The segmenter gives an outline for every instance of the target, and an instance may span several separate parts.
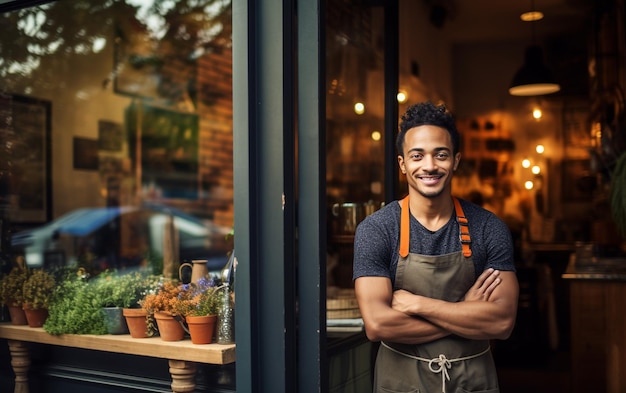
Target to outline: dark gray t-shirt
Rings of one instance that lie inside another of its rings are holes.
[[[364,276],[376,276],[389,277],[394,284],[399,252],[400,206],[398,202],[394,201],[366,218],[359,224],[355,233],[353,279]],[[504,222],[491,212],[467,201],[460,200],[465,215],[468,220],[471,240],[471,247],[476,277],[488,267],[504,271],[515,271],[513,245],[510,231]],[[425,228],[411,215],[410,220],[411,231],[410,236],[410,253],[426,255],[443,255],[460,251],[459,228],[454,212],[448,223],[438,230],[433,232]]]

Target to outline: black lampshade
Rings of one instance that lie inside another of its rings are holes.
[[[550,70],[543,64],[542,51],[539,46],[533,45],[526,49],[524,65],[517,71],[509,88],[509,94],[517,96],[530,96],[550,94],[560,90],[560,86],[556,82]]]

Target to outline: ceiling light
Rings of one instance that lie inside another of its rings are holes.
[[[520,19],[525,22],[532,22],[537,21],[543,19],[544,15],[542,12],[538,11],[528,11],[520,15]]]
[[[516,96],[532,96],[549,94],[560,91],[560,86],[555,81],[551,72],[543,63],[541,47],[533,45],[526,49],[525,60],[523,65],[516,73],[509,89],[510,94]]]

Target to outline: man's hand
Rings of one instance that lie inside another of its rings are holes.
[[[391,307],[396,310],[404,313],[408,315],[411,315],[410,309],[415,303],[419,298],[410,292],[402,289],[393,291],[393,295]]]
[[[481,274],[473,285],[464,296],[464,301],[489,301],[491,295],[497,286],[502,282],[499,271],[491,268],[486,270]],[[393,292],[393,295],[391,307],[396,310],[404,313],[408,315],[416,315],[416,309],[419,309],[419,302],[421,297],[415,295],[408,291],[400,289]]]
[[[489,301],[491,295],[495,289],[502,281],[499,276],[500,272],[491,268],[489,268],[480,275],[473,286],[467,292],[464,297],[464,301]]]

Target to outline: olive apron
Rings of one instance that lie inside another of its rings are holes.
[[[496,370],[491,354],[488,340],[470,340],[455,335],[451,335],[431,342],[417,345],[382,342],[376,358],[374,385],[374,393],[391,392],[486,392],[490,393],[499,392]],[[395,289],[404,289],[412,293],[432,298],[453,302],[461,301],[466,293],[475,281],[474,266],[471,256],[470,239],[467,220],[458,200],[454,198],[456,216],[459,224],[462,250],[458,252],[439,256],[422,255],[409,253],[409,242],[410,222],[408,196],[401,203],[400,253],[395,280]]]

